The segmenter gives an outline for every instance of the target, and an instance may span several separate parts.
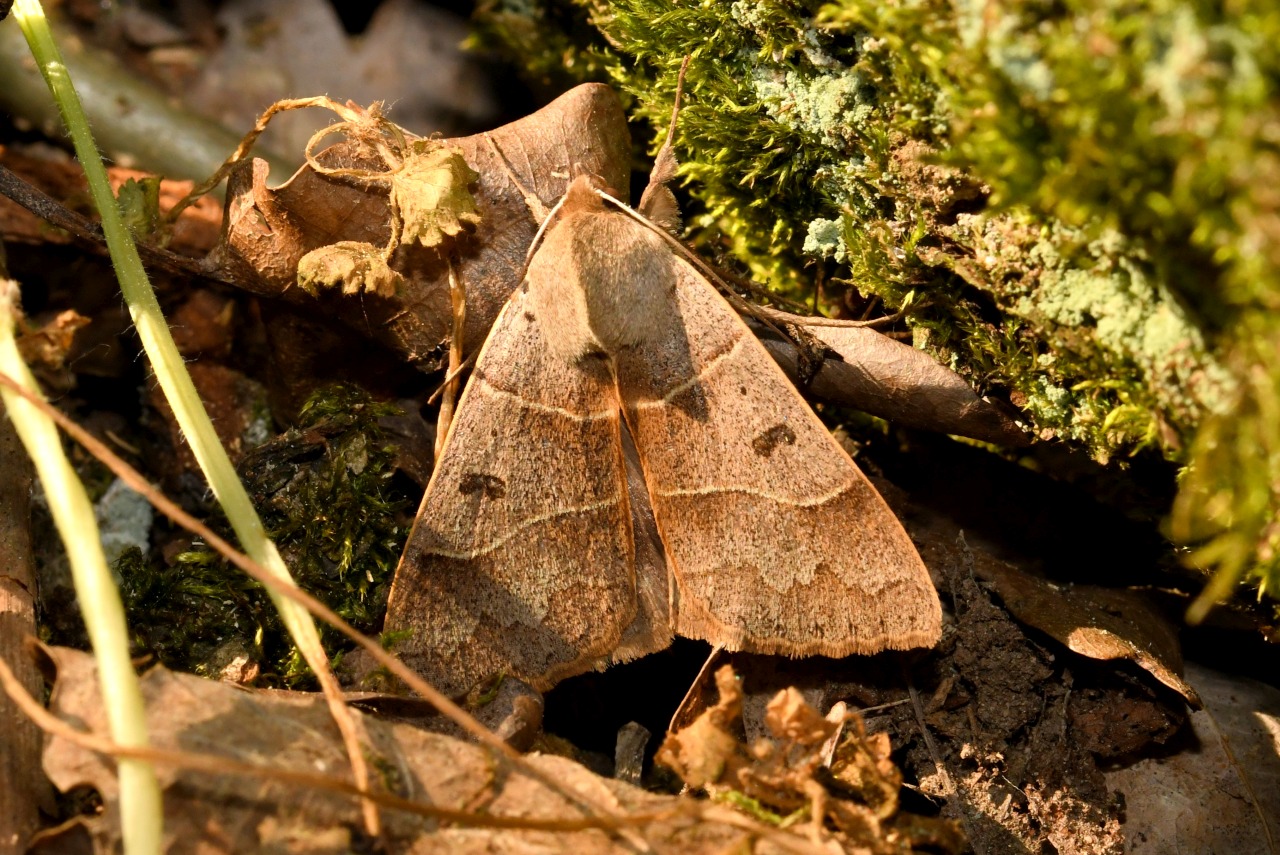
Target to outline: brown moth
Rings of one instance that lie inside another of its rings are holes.
[[[443,690],[459,693],[500,672],[545,689],[567,676],[666,647],[674,633],[733,649],[794,656],[866,654],[935,644],[940,634],[940,604],[924,565],[898,520],[717,289],[658,227],[579,176],[546,221],[521,285],[508,300],[481,349],[417,516],[390,594],[386,629],[413,631],[397,649],[406,663]],[[669,219],[669,194],[647,191],[640,209]],[[662,188],[672,170],[660,160],[649,189]],[[655,544],[645,521],[650,511],[661,541]],[[627,463],[632,442],[638,467]]]

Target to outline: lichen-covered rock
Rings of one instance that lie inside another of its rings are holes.
[[[540,85],[608,78],[632,95],[634,111],[661,129],[669,118],[675,73],[684,54],[693,55],[677,146],[697,207],[689,221],[704,236],[718,229],[731,253],[772,286],[793,294],[811,292],[819,269],[833,298],[842,282],[895,308],[906,305],[917,344],[966,376],[981,392],[1006,395],[1026,412],[1043,438],[1063,437],[1106,459],[1148,448],[1186,466],[1175,521],[1178,536],[1205,544],[1199,559],[1236,577],[1250,567],[1274,588],[1280,581],[1280,419],[1266,415],[1280,398],[1280,146],[1280,6],[1257,0],[1216,7],[1179,0],[973,3],[968,0],[793,0],[676,5],[643,0],[490,0],[478,13],[482,40],[514,52]]]

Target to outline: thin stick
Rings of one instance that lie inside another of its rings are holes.
[[[440,407],[434,451],[435,459],[439,460],[453,419],[460,381],[459,376],[463,360],[462,354],[466,315],[465,290],[451,258],[447,252],[445,258],[448,271],[452,312],[452,328],[449,352],[448,375],[443,387],[443,396]]]
[[[56,427],[43,412],[15,391],[3,390],[4,402],[13,426],[34,463],[48,501],[49,509],[66,549],[75,591],[95,658],[98,663],[100,690],[109,730],[115,740],[131,746],[146,746],[148,739],[143,696],[129,654],[129,635],[123,604],[103,554],[95,513],[81,482],[64,453]],[[150,855],[161,851],[163,835],[163,804],[160,787],[153,768],[146,763],[128,759],[118,764],[121,830],[126,852]],[[0,280],[0,370],[14,372],[25,392],[35,395],[36,381],[21,358],[14,335],[17,317],[18,285],[11,280]]]
[[[123,220],[80,101],[38,0],[16,0],[12,10],[55,100],[72,140],[97,210],[122,293],[157,380],[189,446],[235,533],[250,555],[290,586],[294,582],[274,543],[270,539],[215,430],[177,348],[146,273],[133,237]],[[315,674],[345,744],[355,779],[364,786],[370,776],[356,729],[310,615],[290,600],[272,593],[273,602],[301,655]],[[365,802],[366,829],[375,837],[380,831],[374,804]]]
[[[478,357],[478,350],[473,350],[471,354],[462,362],[456,370],[448,371],[444,380],[435,390],[426,402],[429,406],[433,403],[442,396],[447,386],[464,372]]]
[[[9,376],[0,371],[0,385],[17,393],[53,419],[63,430],[171,521],[201,538],[212,548],[248,575],[281,597],[291,601],[331,626],[363,649],[375,660],[478,741],[495,751],[523,774],[544,784],[585,812],[595,812],[602,817],[603,827],[618,828],[617,815],[568,790],[561,784],[527,763],[523,757],[463,709],[416,674],[374,640],[358,631],[326,605],[296,586],[275,576],[258,562],[240,551],[162,494],[137,471],[99,440],[42,399],[32,395]]]
[[[0,194],[49,223],[68,232],[75,241],[101,252],[105,245],[105,237],[99,224],[68,208],[6,167],[0,165]],[[172,273],[197,277],[230,285],[237,284],[223,274],[209,270],[197,260],[145,243],[138,246],[139,253],[151,264]]]

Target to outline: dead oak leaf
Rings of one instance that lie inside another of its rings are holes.
[[[693,723],[678,732],[668,734],[655,757],[655,762],[674,770],[691,788],[704,789],[733,778],[736,771],[749,765],[750,760],[734,728],[740,730],[742,710],[742,689],[732,669],[726,665],[716,672],[716,682],[720,697],[717,703],[703,712]]]
[[[315,155],[320,169],[308,164],[280,186],[269,186],[267,162],[256,159],[237,168],[229,177],[223,243],[205,264],[221,278],[255,294],[328,315],[381,343],[412,365],[427,371],[440,367],[452,324],[448,260],[415,240],[405,241],[388,261],[405,283],[393,297],[365,303],[362,295],[329,292],[319,300],[296,285],[298,260],[313,249],[347,240],[384,246],[392,239],[394,215],[387,183],[390,179],[387,162],[348,137]],[[460,151],[467,164],[480,175],[470,190],[479,222],[459,234],[455,274],[466,285],[466,340],[468,348],[479,348],[505,301],[517,285],[524,258],[539,225],[524,197],[528,190],[548,209],[564,194],[574,164],[616,187],[625,187],[630,167],[630,137],[618,96],[605,85],[591,84],[577,87],[538,112],[489,133],[435,142],[436,148]],[[325,174],[323,170],[362,170],[379,181],[353,181]],[[275,340],[276,350],[295,346],[290,342]]]
[[[602,778],[566,758],[533,754],[526,761],[539,777],[518,768],[497,769],[491,752],[469,742],[358,712],[372,766],[381,773],[373,789],[433,809],[469,814],[475,819],[443,821],[394,809],[383,810],[385,851],[421,853],[484,852],[573,852],[588,855],[622,855],[635,852],[635,838],[659,855],[712,855],[737,851],[794,852],[805,843],[795,832],[777,831],[786,846],[758,840],[758,832],[723,820],[680,797],[650,793],[619,781]],[[207,854],[251,852],[350,852],[361,845],[351,832],[359,823],[359,803],[345,791],[305,787],[270,772],[317,775],[350,784],[350,773],[342,744],[321,698],[302,692],[256,692],[155,667],[141,676],[150,745],[166,752],[178,751],[261,767],[261,777],[157,765],[157,775],[164,794],[166,852]],[[120,793],[115,762],[63,737],[47,740],[43,766],[53,784],[63,791],[87,785],[101,794],[102,811],[77,823],[101,853],[120,850]],[[57,673],[49,711],[78,727],[104,737],[108,730],[93,656],[65,648],[41,648],[46,674]],[[619,833],[573,825],[584,816],[582,801],[570,800],[569,792],[623,817],[644,817]],[[545,784],[550,778],[562,785],[558,791]]]

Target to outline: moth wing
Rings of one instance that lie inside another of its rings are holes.
[[[551,356],[524,290],[518,290],[506,305],[482,349],[422,503],[390,593],[386,629],[413,631],[396,649],[407,664],[444,691],[460,694],[500,671],[545,689],[560,679],[589,669],[612,651],[636,612],[632,535],[616,388],[605,363],[597,359],[573,366]]]
[[[624,426],[623,442],[635,551],[635,568],[637,607],[635,618],[624,631],[618,644],[602,667],[609,663],[624,663],[667,648],[673,640],[674,628],[672,617],[674,593],[674,584],[648,495],[641,464],[631,436]]]
[[[668,284],[674,312],[643,341],[616,354],[615,370],[626,417],[643,464],[652,506],[678,587],[676,633],[737,649],[797,656],[866,654],[935,644],[940,635],[940,605],[926,568],[895,515],[809,407],[740,318],[707,280],[664,245],[653,244],[653,251],[669,253],[673,270]]]

